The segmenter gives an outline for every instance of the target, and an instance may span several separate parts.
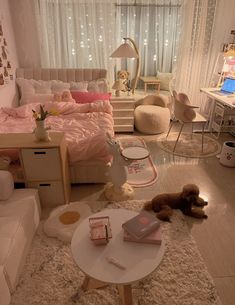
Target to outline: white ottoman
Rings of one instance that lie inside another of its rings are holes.
[[[136,129],[141,132],[147,134],[154,134],[163,133],[167,131],[169,127],[170,119],[170,112],[168,108],[152,105],[141,105],[136,108],[134,113],[135,125]]]

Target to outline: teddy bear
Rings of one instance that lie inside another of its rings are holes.
[[[117,76],[118,80],[122,80],[120,81],[125,85],[125,89],[121,90],[125,92],[126,91],[128,91],[128,86],[127,86],[128,84],[129,72],[125,70],[120,70],[119,72],[118,70]]]
[[[75,100],[73,99],[71,94],[69,90],[66,90],[61,93],[55,93],[53,99],[54,102],[71,102],[75,103]]]
[[[161,220],[170,222],[170,218],[173,213],[173,209],[180,209],[185,215],[200,219],[208,217],[202,209],[202,208],[209,203],[199,196],[199,189],[197,185],[193,184],[184,185],[182,191],[177,193],[163,193],[156,196],[151,201],[146,203],[144,207],[145,210],[152,210],[157,213],[156,216]]]

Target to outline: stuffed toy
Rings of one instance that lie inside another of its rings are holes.
[[[182,192],[176,193],[166,193],[160,194],[154,197],[151,202],[146,203],[144,209],[147,210],[152,210],[157,213],[157,217],[161,220],[170,222],[170,218],[173,213],[173,209],[179,209],[186,215],[196,218],[207,218],[207,216],[202,209],[208,203],[202,199],[199,195],[199,189],[197,185],[192,184],[188,184],[183,187]]]
[[[53,99],[54,102],[71,102],[75,103],[75,100],[73,99],[71,94],[69,90],[66,90],[65,92],[64,90],[62,94],[58,93],[55,93]]]
[[[118,80],[122,80],[120,81],[125,85],[125,89],[121,90],[123,91],[127,91],[128,89],[127,83],[128,85],[129,72],[124,70],[119,70],[117,74]]]

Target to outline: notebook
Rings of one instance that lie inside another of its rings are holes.
[[[217,94],[218,95],[230,95],[234,93],[235,93],[235,79],[231,78],[226,78],[223,84],[223,85],[220,90],[213,91],[213,93]]]

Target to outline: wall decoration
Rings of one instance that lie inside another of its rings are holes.
[[[5,85],[9,84],[14,79],[12,70],[11,59],[9,55],[7,39],[4,35],[4,31],[2,23],[2,21],[0,18],[0,88]]]

